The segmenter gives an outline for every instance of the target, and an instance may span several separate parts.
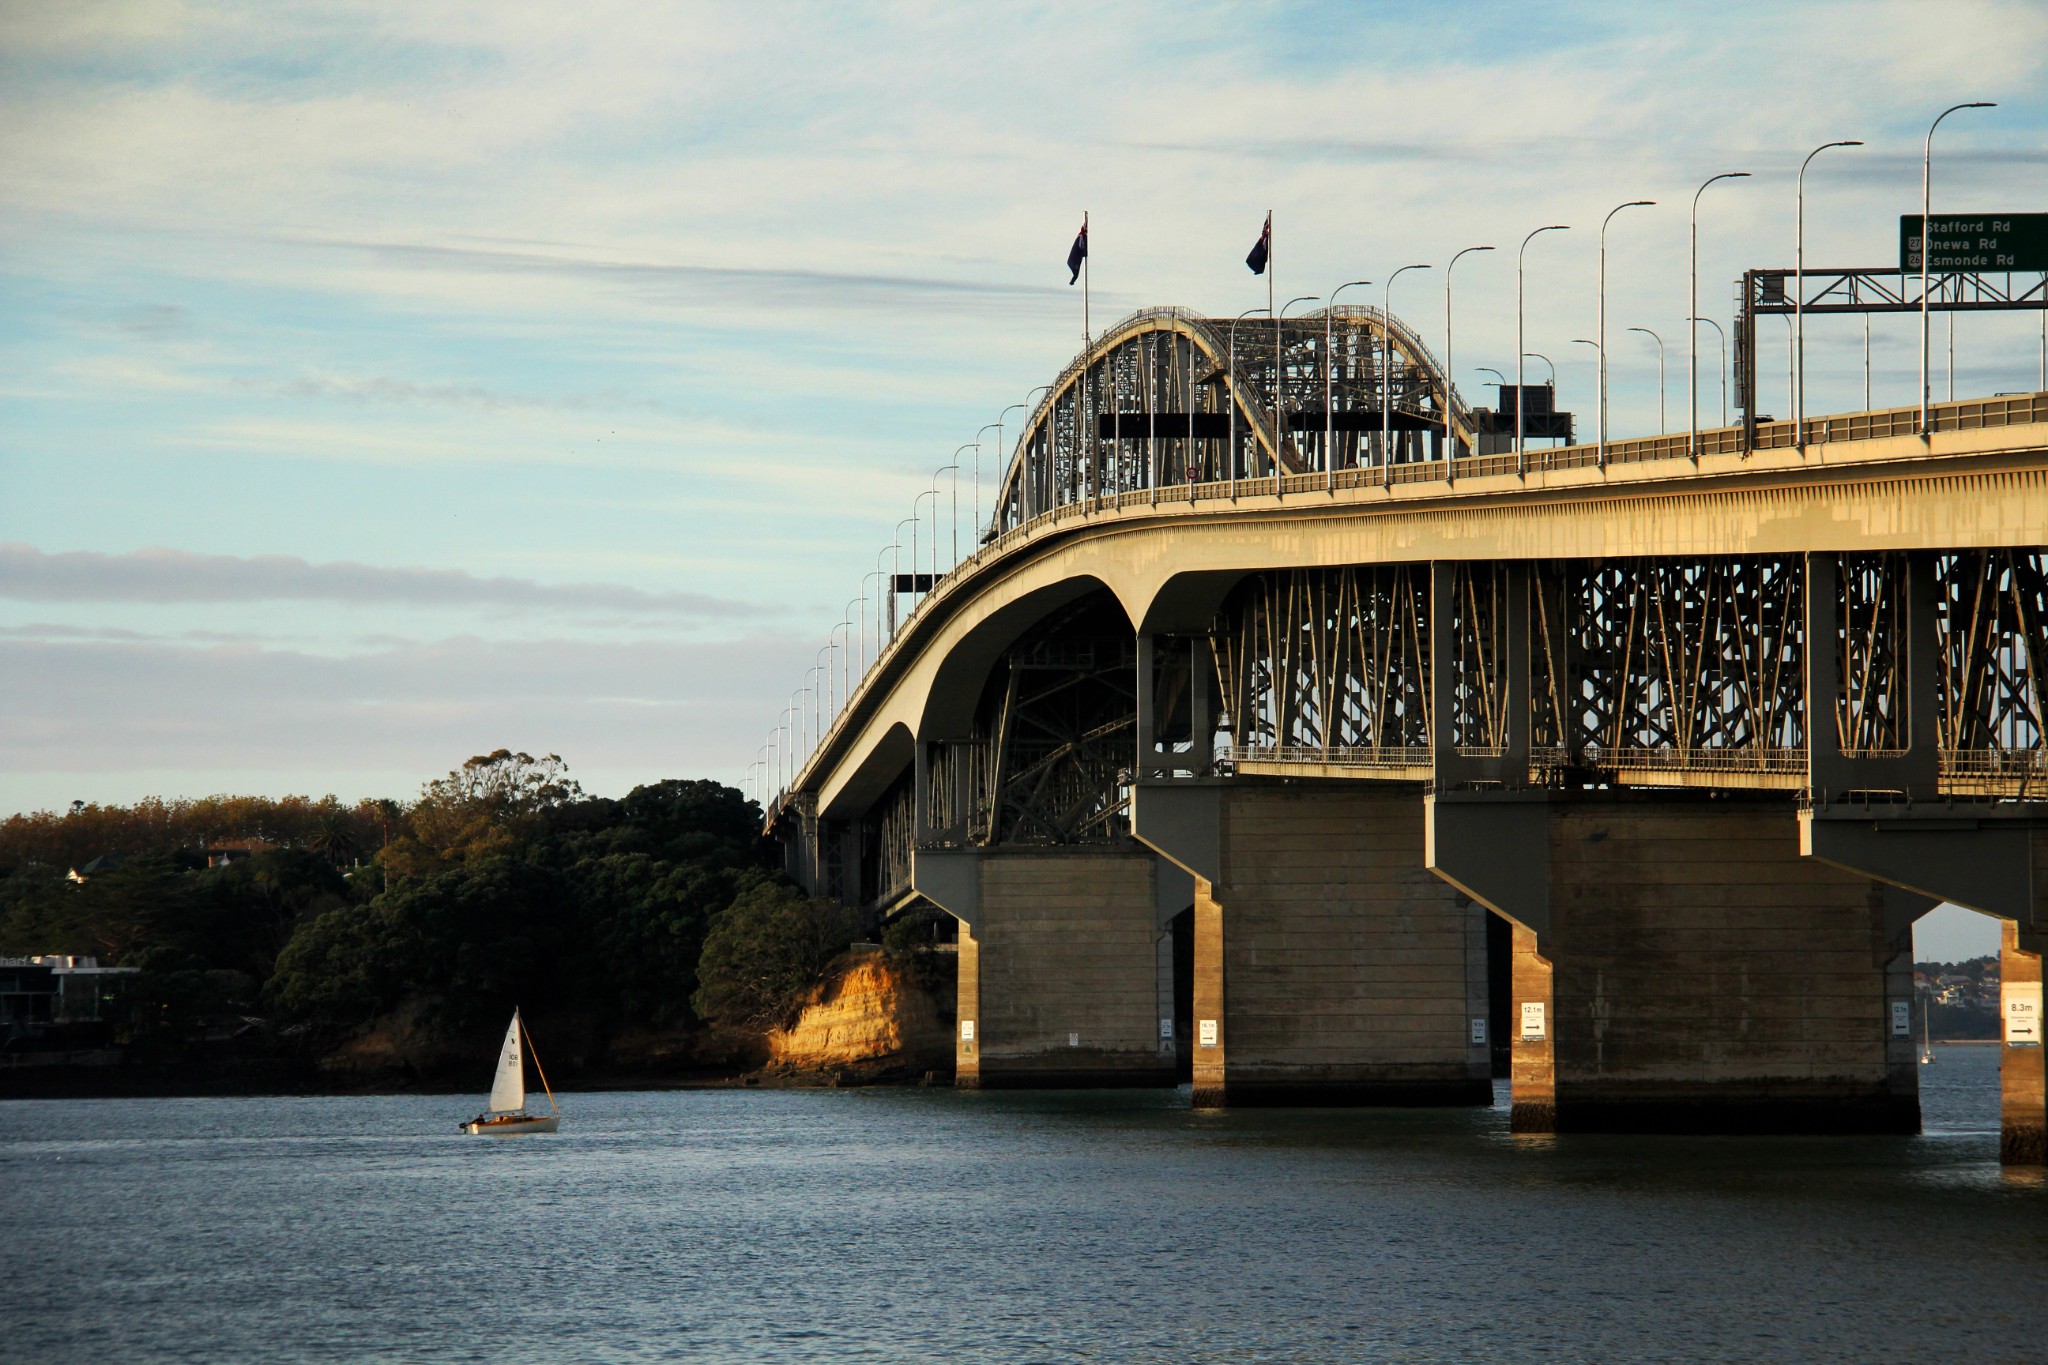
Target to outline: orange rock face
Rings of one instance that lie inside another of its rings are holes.
[[[772,1065],[807,1070],[890,1061],[911,1063],[930,1056],[950,1060],[951,1032],[928,994],[877,950],[853,949],[835,962],[790,1029],[770,1031],[767,1039]]]

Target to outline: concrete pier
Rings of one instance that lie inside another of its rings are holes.
[[[972,906],[943,905],[960,919],[955,1084],[962,1088],[1046,1088],[1174,1085],[1174,1041],[1161,1039],[1160,1020],[1173,1018],[1170,976],[1163,985],[1159,968],[1162,894],[1171,900],[1174,888],[1162,884],[1158,857],[1141,848],[1024,848],[980,851],[971,856]]]
[[[1497,871],[1503,879],[1539,879],[1548,896],[1503,907],[1533,918],[1529,907],[1544,899],[1547,923],[1518,923],[1514,947],[1513,1126],[1520,1131],[1805,1132],[1917,1132],[1917,1069],[1910,1030],[1893,1007],[1911,1001],[1911,937],[1887,919],[1886,890],[1868,879],[1802,858],[1792,803],[1768,798],[1708,800],[1677,794],[1523,804],[1518,817],[1541,827],[1540,856]],[[1446,848],[1451,831],[1438,830],[1436,855],[1451,868],[1500,855],[1500,848]]]
[[[2009,920],[2003,922],[2001,961],[2001,1161],[2009,1165],[2048,1165],[2048,1046],[2041,1041],[2041,1002],[2043,998],[2043,953],[2028,950],[2019,923]],[[2015,1035],[2025,1031],[2012,1018],[2030,1013],[2034,1016],[2033,1043]],[[2042,946],[2037,938],[2032,947]]]
[[[1485,1104],[1491,1100],[1487,1043],[1485,911],[1428,873],[1422,863],[1423,815],[1417,791],[1336,783],[1237,786],[1221,796],[1218,879],[1197,894],[1195,927],[1195,1101],[1197,1105],[1362,1105]]]

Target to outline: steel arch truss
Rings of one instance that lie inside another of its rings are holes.
[[[1394,463],[1422,459],[1443,434],[1446,402],[1459,448],[1476,450],[1474,421],[1454,389],[1448,392],[1440,364],[1412,329],[1372,308],[1349,306],[1283,320],[1210,318],[1173,308],[1138,312],[1116,324],[1063,371],[1034,410],[1013,449],[985,535],[999,534],[1063,506],[1113,495],[1190,488],[1249,479],[1383,463],[1390,444]]]

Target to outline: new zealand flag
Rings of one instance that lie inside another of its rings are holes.
[[[1070,278],[1070,286],[1077,281],[1082,265],[1088,254],[1087,236],[1089,232],[1085,221],[1073,243],[1066,261],[1071,273]]]
[[[1260,237],[1246,258],[1246,264],[1253,274],[1264,275],[1267,266],[1270,252],[1270,242],[1272,225],[1270,212],[1266,218]]]

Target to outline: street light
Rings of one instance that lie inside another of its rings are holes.
[[[1635,325],[1627,330],[1651,336],[1657,345],[1659,360],[1659,392],[1660,436],[1666,434],[1665,405],[1665,349],[1660,336],[1653,330]]]
[[[1335,454],[1333,423],[1333,317],[1337,297],[1345,288],[1367,285],[1372,281],[1362,279],[1341,284],[1333,290],[1325,311],[1326,329],[1324,355],[1325,387],[1325,436],[1324,459],[1326,467],[1326,484],[1329,491],[1334,491]]]
[[[998,433],[997,451],[1000,456],[1001,444],[1001,421],[985,425],[976,431],[977,441],[973,446],[975,453],[973,462],[972,507],[970,522],[971,537],[978,539],[980,532],[979,512],[980,452],[979,437],[988,430],[995,429]],[[954,453],[957,459],[958,450]]]
[[[1453,481],[1457,453],[1454,424],[1452,329],[1452,287],[1454,266],[1463,255],[1494,250],[1490,245],[1464,248],[1454,254],[1447,265],[1444,281],[1445,349],[1443,365],[1445,390],[1444,405],[1446,481]]]
[[[1276,363],[1275,378],[1275,440],[1274,461],[1275,495],[1280,496],[1282,472],[1280,457],[1281,446],[1288,442],[1283,396],[1282,331],[1281,322],[1288,308],[1297,303],[1319,301],[1320,296],[1300,296],[1282,304],[1275,318]]]
[[[1383,303],[1381,323],[1382,358],[1379,377],[1382,394],[1382,413],[1383,421],[1381,455],[1383,470],[1383,486],[1391,487],[1391,469],[1392,463],[1390,418],[1391,368],[1391,320],[1390,303],[1392,282],[1401,274],[1411,270],[1425,270],[1432,267],[1426,263],[1415,263],[1397,268],[1387,279],[1383,287]]]
[[[1523,349],[1524,289],[1525,258],[1527,245],[1535,236],[1548,231],[1569,230],[1569,225],[1549,225],[1535,230],[1525,236],[1518,250],[1516,307],[1516,340],[1517,362],[1516,378],[1517,398],[1517,422],[1514,443],[1518,475],[1525,472],[1524,446],[1525,436],[1525,411],[1522,362],[1525,353]]]
[[[1853,147],[1865,145],[1859,140],[1843,140],[1821,145],[1810,152],[1802,162],[1796,181],[1795,239],[1794,346],[1796,376],[1793,395],[1794,445],[1802,450],[1805,444],[1804,408],[1803,259],[1803,182],[1808,164],[1823,151],[1837,147]]]
[[[875,653],[872,657],[867,653],[868,647],[866,628],[865,607],[867,603],[867,585],[869,581],[883,577],[885,571],[878,569],[864,576],[861,581],[862,597],[862,644],[861,669],[863,678],[869,665],[880,654],[880,594],[877,593],[876,605],[877,609],[875,639]]]
[[[905,521],[897,524],[892,545],[888,550],[878,553],[877,564],[879,569],[881,553],[891,554],[892,558],[888,592],[886,599],[889,625],[889,640],[894,641],[897,621],[897,597],[900,579],[900,563],[901,531],[904,525],[912,523]],[[882,603],[878,601],[877,632],[877,657],[881,652],[881,613]]]
[[[1497,387],[1505,389],[1507,383],[1504,374],[1499,370],[1489,367],[1475,367],[1475,372],[1494,374]]]
[[[911,554],[913,570],[913,595],[915,591],[915,579],[919,574],[919,543],[918,536],[920,516],[917,509],[919,504],[927,497],[931,497],[936,507],[936,486],[920,493],[913,499],[913,516]],[[937,579],[936,568],[936,549],[934,548],[932,558],[934,587]],[[934,510],[934,527],[933,540],[935,546],[936,538],[936,514]],[[912,607],[913,614],[917,609],[919,599],[914,597]]]
[[[1030,407],[1028,397],[1026,402],[1010,405],[1002,410],[994,426],[998,434],[996,452],[998,461],[1005,459],[1005,448],[1003,440],[1004,420],[1009,412]],[[1028,515],[1025,501],[1029,485],[1028,469],[1020,470],[1019,495],[1019,516],[1020,524]],[[1000,521],[1000,511],[992,504],[992,525]],[[977,524],[978,520],[978,492],[977,488]]]
[[[1598,373],[1604,369],[1604,349],[1599,342],[1588,339],[1573,339],[1572,344],[1584,344],[1594,347],[1596,354],[1596,385]],[[1601,448],[1601,458],[1604,465],[1604,444]]]
[[[1556,385],[1555,366],[1548,357],[1542,353],[1522,352],[1523,358],[1533,358],[1541,360],[1545,363],[1549,375],[1550,385],[1554,393]]]
[[[1270,312],[1268,308],[1252,308],[1238,315],[1232,322],[1229,332],[1227,374],[1229,390],[1228,398],[1230,406],[1229,495],[1234,502],[1236,495],[1237,468],[1238,462],[1237,417],[1239,407],[1234,367],[1235,349],[1234,338],[1236,325],[1245,318]]]
[[[1920,405],[1919,434],[1927,436],[1930,432],[1929,323],[1929,266],[1932,253],[1929,237],[1931,202],[1931,149],[1934,132],[1947,116],[1962,109],[1998,107],[1994,102],[1972,102],[1953,106],[1937,116],[1927,132],[1923,158],[1923,208],[1920,243],[1921,249]]]
[[[1605,469],[1608,425],[1607,378],[1607,361],[1605,347],[1606,291],[1606,231],[1611,218],[1627,207],[1653,206],[1656,201],[1631,201],[1612,208],[1603,220],[1599,236],[1598,267],[1598,446],[1598,466]]]
[[[1720,424],[1723,428],[1728,424],[1727,409],[1727,382],[1728,374],[1726,333],[1719,323],[1711,318],[1694,317],[1689,320],[1694,324],[1705,323],[1715,328],[1720,344],[1720,387],[1721,395]],[[1696,443],[1697,425],[1695,416],[1694,437]]]
[[[957,506],[957,472],[959,467],[957,463],[951,466],[955,473],[952,488],[952,567],[957,567],[960,560],[958,547]],[[975,452],[974,465],[976,482],[975,487],[976,506],[978,510],[978,470],[980,443],[965,443],[954,452],[952,458],[956,461],[960,452],[972,448]]]
[[[1719,174],[1702,183],[1696,191],[1692,202],[1689,243],[1689,296],[1687,318],[1697,323],[1697,248],[1698,236],[1697,221],[1699,200],[1707,187],[1721,180],[1751,177],[1746,171]],[[1688,454],[1696,463],[1698,456],[1697,380],[1696,327],[1688,326],[1688,360],[1689,370],[1688,387],[1690,420]],[[1725,404],[1722,424],[1725,425]],[[1725,357],[1723,370],[1725,387]]]

